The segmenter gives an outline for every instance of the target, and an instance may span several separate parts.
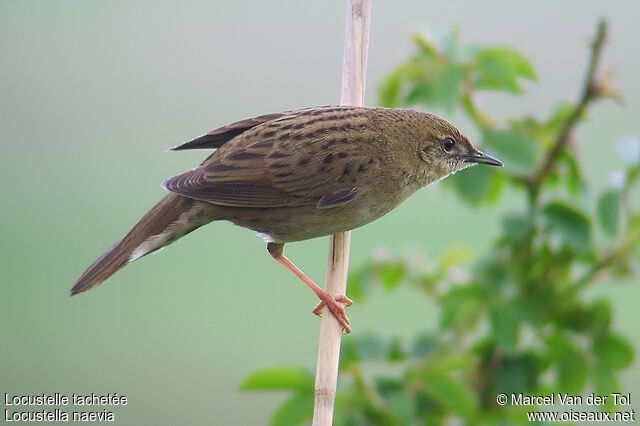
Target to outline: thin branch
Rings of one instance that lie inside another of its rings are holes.
[[[617,247],[600,255],[598,261],[581,277],[568,287],[566,298],[580,291],[595,281],[597,277],[607,270],[615,266],[617,260],[622,259],[632,253],[640,242],[640,231],[637,227],[632,225],[633,217],[630,217],[628,226],[631,230],[626,232],[624,237]],[[630,213],[631,209],[626,204],[626,200],[630,191],[637,184],[640,177],[640,166],[637,165],[628,170],[627,179],[621,191],[621,203]]]
[[[362,106],[364,102],[365,81],[369,35],[371,0],[347,0],[347,12],[342,79],[341,104],[346,105]],[[337,320],[332,315],[324,314],[321,319],[315,387],[315,397],[313,426],[328,426],[332,424],[335,399],[342,329]],[[346,294],[346,283],[349,255],[350,231],[330,236],[325,290],[333,296]]]
[[[640,230],[629,223],[630,230],[626,232],[623,239],[617,247],[600,255],[598,261],[581,277],[568,287],[568,295],[577,293],[590,284],[603,272],[615,266],[617,260],[623,259],[635,250],[640,242]],[[631,190],[632,186],[637,182],[638,175],[634,175],[629,178],[622,190],[621,199],[623,203],[627,192]],[[629,218],[630,223],[633,219]]]
[[[634,228],[633,232],[628,232],[623,240],[617,248],[600,256],[600,259],[581,277],[568,287],[568,294],[564,297],[568,297],[580,291],[590,284],[593,283],[598,276],[615,265],[617,260],[623,259],[635,249],[640,241],[640,231]]]
[[[601,20],[598,27],[596,36],[591,46],[591,55],[580,99],[569,118],[564,123],[558,134],[557,138],[538,169],[528,181],[528,185],[533,198],[537,196],[541,184],[547,176],[552,170],[560,155],[565,149],[569,141],[574,128],[586,111],[588,104],[600,95],[595,75],[599,62],[603,45],[606,40],[607,28],[607,21]]]

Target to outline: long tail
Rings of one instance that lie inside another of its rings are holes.
[[[78,280],[71,290],[71,295],[78,294],[98,285],[123,268],[126,264],[167,245],[203,225],[215,219],[211,213],[210,204],[195,200],[175,194],[170,193],[145,214],[140,220],[122,239],[116,243],[88,267]]]

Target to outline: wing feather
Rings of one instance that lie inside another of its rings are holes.
[[[257,182],[238,182],[209,180],[205,179],[202,166],[166,180],[162,186],[169,191],[188,197],[221,205],[239,207],[252,207],[256,208],[267,207],[277,207],[302,204],[300,199],[282,190]]]
[[[263,123],[283,118],[288,116],[288,112],[267,114],[239,121],[216,129],[173,148],[171,149],[174,151],[194,149],[203,149],[218,148],[235,137],[252,128]]]
[[[326,107],[271,115],[272,119],[245,129],[215,152],[198,167],[165,181],[164,186],[167,190],[189,197],[225,206],[248,207],[260,208],[305,205],[314,205],[318,208],[330,208],[346,204],[356,198],[360,193],[359,188],[368,178],[364,171],[371,167],[373,161],[368,150],[362,149],[363,143],[377,143],[377,137],[366,133],[368,117],[354,108]],[[359,143],[348,143],[356,138]],[[237,129],[244,127],[235,123]]]

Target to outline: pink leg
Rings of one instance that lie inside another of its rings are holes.
[[[268,243],[267,249],[274,259],[280,263],[293,273],[300,279],[317,295],[320,300],[319,304],[312,310],[316,315],[320,315],[325,305],[340,324],[345,334],[349,333],[351,329],[349,325],[349,321],[344,310],[344,306],[350,306],[353,302],[344,295],[333,297],[315,283],[308,277],[294,264],[285,256],[283,251],[284,245],[275,243]]]

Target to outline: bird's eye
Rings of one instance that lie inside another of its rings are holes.
[[[445,151],[445,152],[449,153],[453,150],[455,143],[452,138],[445,138],[442,142],[442,146]]]

